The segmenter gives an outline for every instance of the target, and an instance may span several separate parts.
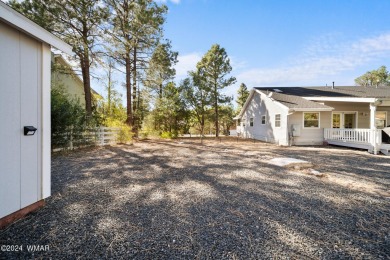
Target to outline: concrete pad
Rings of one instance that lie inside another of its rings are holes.
[[[282,167],[289,168],[300,169],[309,168],[313,167],[312,163],[303,160],[292,158],[274,158],[267,161],[266,162],[270,164]]]

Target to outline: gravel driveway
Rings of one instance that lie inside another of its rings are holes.
[[[126,146],[117,146],[79,151],[67,155],[55,156],[52,160],[52,194],[44,208],[0,231],[0,245],[23,245],[23,252],[0,252],[0,258],[11,259],[23,258],[84,259],[115,258],[134,259],[264,259],[275,258],[312,259],[332,259],[339,258],[390,259],[390,157],[369,155],[366,151],[328,147],[278,147],[270,144],[246,142],[224,139],[220,142],[207,140],[201,145],[198,140],[183,139],[174,141],[145,141]],[[307,170],[282,168],[268,163],[271,158],[289,157],[311,161],[315,170],[326,175],[322,178],[307,174]],[[27,252],[27,245],[49,245],[49,250]]]

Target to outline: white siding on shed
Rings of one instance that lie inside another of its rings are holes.
[[[4,127],[0,127],[0,142],[2,146],[0,153],[0,218],[36,202],[50,195],[50,179],[43,184],[43,176],[50,176],[50,47],[20,32],[0,21],[0,77],[2,81],[0,85],[0,118]],[[38,129],[34,136],[23,136],[23,126],[33,126]],[[45,148],[45,157],[41,154]],[[47,141],[42,143],[42,138]]]
[[[0,74],[1,78],[0,89],[1,93],[0,98],[0,119],[2,123],[0,129],[0,141],[2,149],[0,149],[0,206],[0,218],[13,212],[20,209],[20,176],[21,167],[20,163],[13,162],[20,162],[21,158],[20,148],[21,144],[20,116],[21,95],[20,82],[21,84],[20,71],[19,33],[0,21]],[[19,196],[9,196],[17,192]]]
[[[0,130],[0,224],[5,224],[16,216],[6,217],[17,211],[50,196],[50,165],[51,161],[50,152],[50,104],[51,46],[72,55],[72,47],[56,37],[0,1],[0,119],[2,123]],[[25,136],[23,131],[25,126],[32,126],[37,128],[35,135]],[[32,210],[35,206],[28,209]]]
[[[20,33],[20,73],[21,83],[19,87],[21,90],[21,99],[20,128],[22,131],[24,126],[35,126],[38,130],[34,136],[28,136],[20,135],[21,141],[21,183],[20,187],[21,191],[21,209],[39,200],[41,179],[41,166],[40,159],[41,155],[40,138],[40,132],[42,128],[40,127],[41,119],[40,117],[41,111],[40,103],[41,99],[41,74],[42,64],[41,59],[42,55],[41,50],[41,43]]]

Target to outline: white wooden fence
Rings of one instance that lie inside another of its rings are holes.
[[[71,128],[68,132],[63,133],[64,136],[67,136],[67,140],[68,140],[66,145],[61,147],[53,147],[53,152],[58,151],[66,149],[72,149],[70,150],[76,149],[81,147],[92,146],[102,146],[110,144],[115,143],[117,139],[117,136],[121,128],[111,127],[100,127],[88,129],[80,134],[79,132],[76,137]]]
[[[120,128],[108,127],[99,127],[97,130],[98,134],[97,143],[95,144],[102,146],[116,142],[118,133],[120,130]]]

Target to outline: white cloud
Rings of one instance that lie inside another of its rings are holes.
[[[179,54],[178,58],[178,62],[175,67],[176,71],[176,79],[182,79],[186,77],[188,73],[188,71],[192,71],[196,69],[196,64],[201,60],[202,56],[203,55],[197,52],[193,52],[188,54],[182,55]]]
[[[318,85],[322,84],[324,80],[329,80],[329,76],[338,77],[344,72],[351,71],[371,61],[386,57],[390,57],[390,33],[386,33],[375,37],[361,39],[355,42],[348,42],[340,43],[335,36],[322,37],[313,42],[305,48],[302,54],[289,60],[279,68],[255,68],[244,71],[238,74],[237,78],[240,82],[244,82],[251,86],[262,86],[293,85],[297,84],[304,85],[311,84]]]
[[[240,60],[236,57],[232,56],[229,56],[230,60],[230,65],[232,66],[233,70],[235,70],[244,69],[247,65],[248,64],[244,61]]]

